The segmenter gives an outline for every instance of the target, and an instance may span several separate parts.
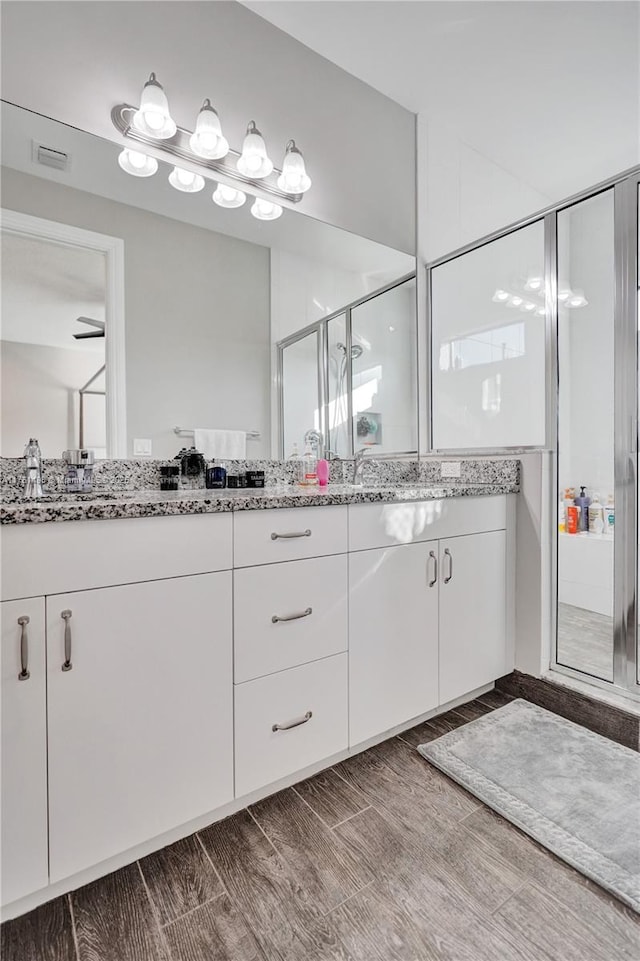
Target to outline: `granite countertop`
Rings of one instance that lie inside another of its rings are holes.
[[[519,492],[519,486],[516,482],[471,484],[459,482],[435,486],[415,484],[354,487],[348,484],[332,484],[324,489],[305,489],[283,484],[262,489],[177,491],[145,490],[96,493],[90,495],[52,494],[35,501],[27,501],[14,495],[3,498],[0,508],[0,524],[16,524],[142,517],[229,512],[233,511],[369,503],[396,503],[435,500],[453,497],[499,495]]]

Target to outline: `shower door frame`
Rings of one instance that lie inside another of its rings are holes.
[[[329,349],[328,326],[329,322],[340,317],[345,316],[345,344],[347,361],[346,370],[347,420],[349,426],[348,433],[348,451],[341,458],[350,458],[354,457],[352,382],[352,366],[351,353],[353,344],[352,329],[352,311],[364,304],[389,291],[401,286],[408,281],[416,279],[415,270],[357,299],[284,338],[277,343],[276,382],[278,402],[278,444],[279,456],[284,459],[287,455],[284,449],[284,406],[283,353],[286,348],[316,331],[318,336],[317,371],[318,381],[319,422],[325,448],[328,447],[329,433]],[[392,451],[377,455],[375,459],[386,459],[409,455],[418,456],[417,445],[414,451]],[[417,353],[418,334],[417,287],[416,284],[416,300],[414,338]],[[416,403],[416,445],[419,441],[420,411]]]
[[[520,451],[552,451],[549,494],[550,537],[544,546],[550,558],[548,581],[550,608],[547,621],[550,641],[549,664],[550,670],[640,700],[638,632],[638,409],[639,405],[638,330],[639,323],[638,306],[638,197],[640,189],[640,166],[636,166],[428,263],[426,267],[428,386],[427,394],[428,452],[450,455],[513,455]],[[557,245],[557,217],[560,212],[609,190],[614,190],[614,347],[615,369],[614,402],[614,457],[616,522],[614,544],[613,681],[607,681],[557,662],[558,568],[558,400],[559,378],[558,356]],[[544,266],[546,301],[545,361],[546,409],[545,447],[536,446],[436,450],[433,446],[433,408],[431,367],[433,358],[432,273],[437,267],[544,219]]]

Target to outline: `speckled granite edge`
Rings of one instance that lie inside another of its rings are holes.
[[[365,483],[376,484],[420,483],[431,485],[441,483],[441,466],[444,461],[460,461],[461,471],[458,483],[466,484],[519,483],[520,461],[516,458],[476,457],[444,458],[434,455],[420,459],[374,459],[364,464],[363,479]],[[131,491],[160,489],[160,466],[168,462],[163,460],[103,460],[97,462],[94,469],[94,492]],[[226,462],[229,473],[238,474],[250,470],[264,470],[267,488],[294,482],[295,464],[289,461],[267,460],[238,460]],[[20,494],[24,485],[24,458],[0,458],[0,488],[7,496]],[[55,493],[64,491],[64,465],[61,459],[43,459],[43,477],[45,492]],[[353,470],[352,460],[333,460],[331,464],[331,482],[346,483],[350,481]]]
[[[80,501],[76,499],[4,505],[0,506],[0,524],[24,524],[67,521],[92,520],[232,512],[247,510],[373,503],[404,505],[422,501],[439,501],[449,498],[465,496],[485,496],[517,493],[520,487],[516,482],[505,483],[455,484],[448,486],[385,487],[356,489],[348,485],[331,485],[324,491],[282,487],[251,491],[204,491],[182,492],[145,491]]]

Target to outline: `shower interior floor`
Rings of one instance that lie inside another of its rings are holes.
[[[593,676],[610,681],[613,681],[613,621],[611,617],[563,603],[558,603],[558,630],[557,657],[558,663]]]

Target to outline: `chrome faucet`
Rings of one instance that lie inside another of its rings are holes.
[[[24,497],[35,499],[43,496],[42,477],[42,457],[39,445],[38,440],[31,437],[24,450],[25,464],[25,485],[23,493]]]
[[[353,486],[363,486],[363,473],[365,461],[368,459],[366,455],[369,449],[368,447],[362,447],[354,453],[353,464],[353,473],[352,482]]]
[[[324,444],[323,434],[319,431],[314,429],[308,429],[304,436],[304,443],[310,445],[317,459],[319,459],[324,456],[323,450]]]

